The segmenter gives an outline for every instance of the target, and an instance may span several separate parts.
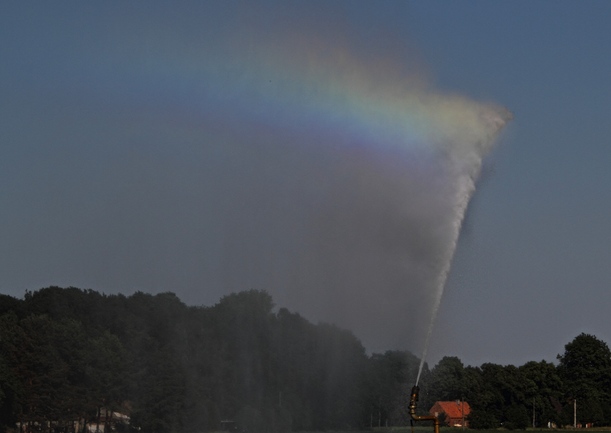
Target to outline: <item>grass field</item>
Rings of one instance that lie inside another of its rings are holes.
[[[376,428],[373,429],[373,433],[433,433],[433,426],[414,426],[412,431],[412,427],[406,426],[408,427],[398,427]],[[611,432],[611,427],[593,427],[595,428],[581,429],[561,429],[533,428],[529,428],[524,431],[528,432],[571,433],[603,432]],[[479,433],[489,433],[510,432],[510,430],[503,429],[477,430],[465,429],[446,427],[441,427],[440,432],[443,433],[460,433],[464,432]],[[514,430],[516,433],[522,430]]]
[[[611,427],[597,427],[585,429],[565,429],[529,428],[525,430],[509,430],[501,428],[497,429],[480,430],[443,427],[440,428],[440,433],[508,433],[513,432],[518,433],[522,432],[531,433],[545,432],[550,433],[579,433],[602,432],[611,432]],[[357,431],[327,431],[327,433],[433,433],[433,427],[420,425],[412,427],[407,426],[405,427],[376,427],[371,430]],[[228,433],[225,431],[219,431],[213,433]],[[303,433],[322,433],[320,432],[300,432]]]

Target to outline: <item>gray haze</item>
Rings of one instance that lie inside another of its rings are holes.
[[[370,351],[407,348],[419,356],[439,291],[436,283],[453,241],[461,202],[461,179],[477,178],[483,163],[484,182],[471,205],[432,339],[430,360],[456,354],[467,362],[522,362],[540,357],[550,360],[580,331],[604,332],[604,324],[594,325],[587,316],[608,300],[608,273],[601,264],[608,255],[608,152],[601,144],[608,135],[600,115],[609,107],[596,98],[609,92],[599,79],[600,92],[588,91],[588,103],[566,104],[561,97],[610,69],[601,56],[591,55],[598,67],[560,83],[550,71],[571,76],[569,66],[552,68],[542,60],[554,55],[554,36],[566,18],[554,21],[547,39],[527,38],[515,30],[525,14],[518,8],[500,12],[478,3],[456,13],[443,3],[363,2],[266,2],[254,9],[246,3],[135,4],[2,5],[0,9],[0,292],[16,296],[50,285],[85,287],[107,293],[174,292],[188,305],[211,305],[230,292],[255,288],[269,291],[277,305],[300,313],[312,321],[328,321],[353,330]],[[490,100],[505,104],[517,115],[495,150],[490,144],[508,114]],[[602,39],[582,30],[578,54]],[[558,314],[578,305],[579,317],[559,321]],[[591,154],[573,152],[594,142]],[[584,294],[576,299],[573,292],[582,280]],[[502,14],[516,25],[498,23]]]

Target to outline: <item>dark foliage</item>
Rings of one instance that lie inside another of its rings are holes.
[[[325,430],[349,430],[409,424],[407,402],[418,371],[419,359],[408,352],[391,351],[368,356],[359,340],[352,333],[330,324],[314,324],[282,307],[276,312],[271,297],[264,291],[251,290],[225,296],[213,307],[188,307],[174,293],[119,295],[104,295],[91,290],[51,287],[34,292],[27,292],[23,300],[0,294],[0,433],[21,424],[23,432],[81,432],[85,423],[102,425],[106,432],[136,430],[145,433],[193,433],[225,429],[256,433]],[[529,362],[519,367],[486,363],[479,367],[466,366],[456,357],[444,357],[430,372],[426,364],[421,377],[420,412],[425,412],[438,400],[465,400],[471,404],[470,427],[475,429],[540,427],[572,424],[574,402],[578,403],[578,424],[611,425],[611,354],[607,345],[593,336],[582,333],[566,346],[557,366],[547,362]],[[111,413],[127,413],[131,419],[129,425],[112,420]]]
[[[128,297],[118,295],[106,296],[90,290],[52,287],[27,293],[23,301],[6,296],[0,297],[0,410],[3,430],[20,422],[30,430],[74,431],[75,421],[97,423],[106,412],[129,412],[132,428],[149,433],[218,431],[228,419],[248,432],[283,432],[293,430],[356,429],[363,427],[361,391],[368,360],[361,342],[349,332],[328,324],[313,325],[298,315],[282,309],[276,313],[271,297],[265,292],[254,290],[228,295],[213,307],[187,307],[172,292],[153,295],[138,292]]]

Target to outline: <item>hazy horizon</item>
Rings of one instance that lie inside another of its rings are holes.
[[[611,207],[609,127],[604,117],[609,107],[611,61],[603,55],[606,5],[587,1],[583,7],[562,0],[553,6],[477,2],[462,6],[440,2],[327,2],[183,3],[118,4],[6,5],[0,6],[0,79],[1,271],[0,292],[16,296],[48,286],[72,286],[106,293],[175,292],[187,305],[211,305],[227,293],[251,289],[268,290],[276,303],[313,321],[332,322],[355,333],[369,351],[408,350],[419,357],[439,292],[439,280],[460,230],[457,249],[432,334],[427,361],[432,366],[443,356],[457,356],[466,364],[516,364],[543,359],[552,362],[570,340],[583,331],[607,341],[611,334],[605,315],[611,277],[608,267]],[[497,135],[512,115],[516,117]]]

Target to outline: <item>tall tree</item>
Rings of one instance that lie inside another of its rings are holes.
[[[559,363],[558,370],[565,387],[565,397],[569,404],[575,399],[580,408],[578,412],[578,422],[611,423],[611,352],[607,344],[590,334],[582,333],[566,345],[564,353],[558,356]]]
[[[481,379],[478,383],[480,388],[478,393],[469,393],[473,409],[470,419],[471,426],[475,428],[489,428],[503,426],[509,429],[525,429],[529,424],[529,419],[526,407],[527,402],[526,395],[530,385],[521,374],[519,369],[512,365],[503,366],[486,362],[480,367]]]
[[[19,404],[22,400],[23,388],[23,382],[17,367],[19,360],[18,349],[19,351],[19,340],[15,337],[20,334],[17,316],[13,311],[0,315],[0,426],[0,432],[4,432],[18,421]]]
[[[388,351],[383,354],[372,354],[368,362],[367,387],[363,389],[365,403],[365,415],[369,417],[366,426],[390,426],[405,425],[409,421],[408,404],[411,387],[415,382],[419,365],[419,359],[409,352],[397,351]],[[423,407],[428,410],[428,405],[423,397],[421,401]]]
[[[445,356],[438,363],[431,371],[429,378],[429,398],[434,400],[428,403],[433,403],[438,400],[444,401],[457,400],[463,400],[468,390],[468,385],[464,365],[458,357],[452,356]]]
[[[84,410],[85,381],[84,376],[83,350],[85,342],[85,338],[82,328],[78,322],[68,319],[54,320],[45,315],[32,315],[19,320],[13,314],[2,326],[10,326],[12,332],[8,335],[3,335],[3,347],[7,361],[13,373],[20,378],[21,388],[19,395],[19,420],[25,423],[36,423],[50,427],[47,421],[52,421],[54,428],[66,426],[80,418]]]
[[[99,414],[102,408],[111,412],[119,411],[128,394],[129,375],[128,370],[127,353],[118,338],[105,330],[100,336],[88,339],[84,354],[84,367],[87,392],[81,397],[87,404],[87,409],[84,418],[89,421]],[[109,428],[108,422],[105,431]]]
[[[536,427],[546,427],[548,423],[553,423],[560,426],[561,420],[560,402],[562,394],[562,382],[558,373],[557,367],[552,363],[543,360],[539,362],[531,361],[518,368],[529,386],[525,396],[527,404],[531,404],[532,415]]]

